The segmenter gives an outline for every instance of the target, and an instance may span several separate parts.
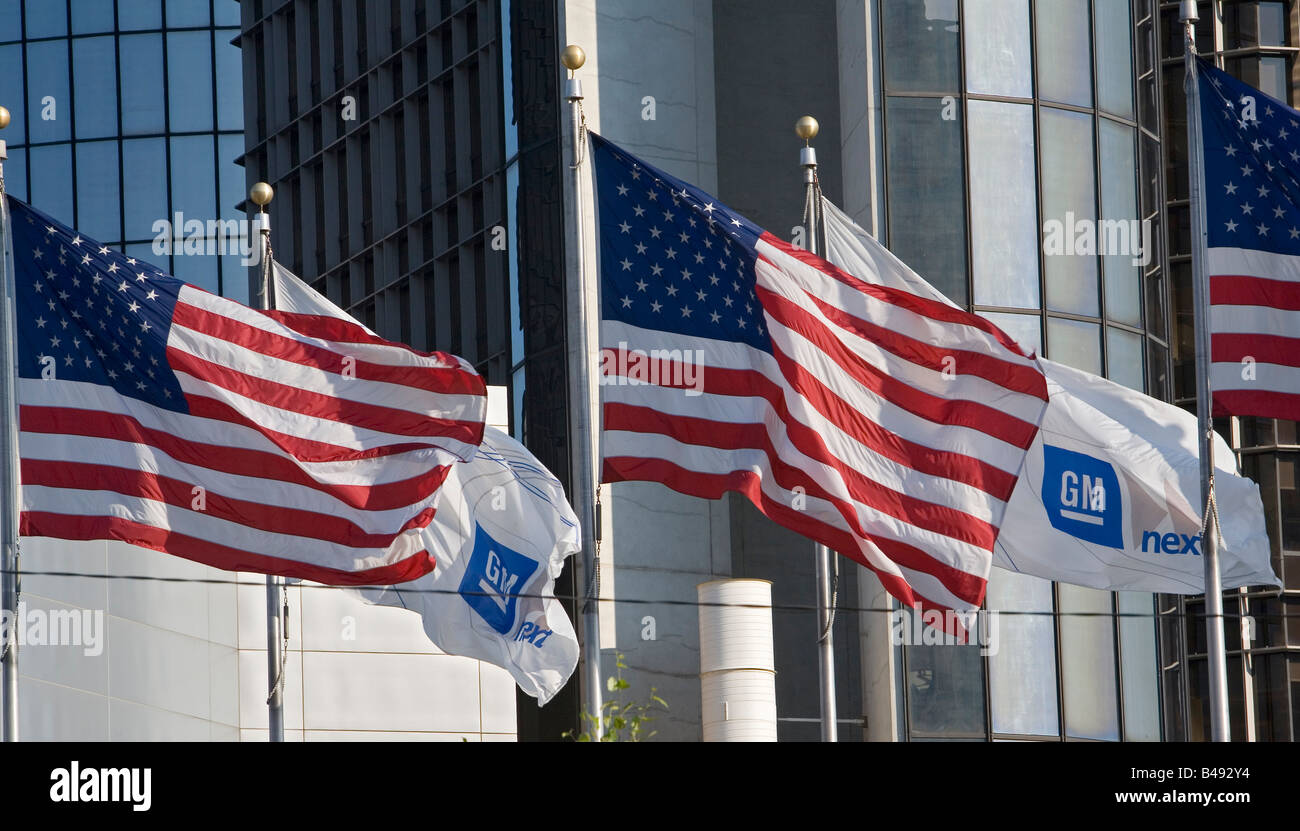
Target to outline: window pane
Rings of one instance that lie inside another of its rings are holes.
[[[25,11],[26,30],[28,39],[57,36],[67,36],[68,29],[65,3],[57,0],[26,0]]]
[[[214,15],[216,25],[240,26],[240,8],[238,0],[217,0],[214,4]],[[501,20],[508,20],[508,16],[503,16]]]
[[[892,252],[956,303],[966,305],[966,247],[963,197],[961,118],[947,120],[939,116],[944,103],[938,98],[890,98],[887,103],[889,208],[889,246]]]
[[[957,0],[891,0],[881,6],[886,88],[891,91],[915,91],[954,92],[958,90],[959,42]]]
[[[907,704],[912,731],[928,734],[985,734],[982,659],[977,645],[905,646],[907,674]],[[910,610],[905,617],[908,627],[913,625]]]
[[[1090,37],[1089,4],[1077,0],[1040,0],[1036,5],[1037,62],[1040,98],[1083,106],[1092,106],[1091,86],[1092,74],[1090,55]]]
[[[1099,328],[1097,324],[1071,320],[1049,317],[1047,335],[1047,357],[1053,360],[1089,372],[1100,375],[1101,371]]]
[[[78,138],[117,136],[118,130],[116,59],[114,37],[77,38],[73,40],[73,73],[76,101],[76,133]]]
[[[69,93],[67,40],[27,44],[27,87],[29,114],[29,141],[34,142],[65,140],[70,138],[69,121],[71,102]]]
[[[160,29],[162,24],[160,0],[118,0],[118,13],[119,29],[126,30]]]
[[[6,192],[16,198],[30,203],[31,199],[28,190],[26,163],[27,150],[20,148],[8,150],[9,158],[4,164]]]
[[[1112,612],[1112,597],[1108,592],[1062,583],[1058,584],[1061,640],[1061,665],[1066,735],[1074,737],[1118,741],[1119,735],[1113,624],[1108,613]],[[1070,612],[1091,613],[1087,616],[1071,615]]]
[[[23,77],[22,48],[21,43],[0,47],[0,92],[4,97],[7,107],[11,113],[11,123],[5,132],[5,137],[8,142],[15,145],[26,144],[26,130],[25,126],[26,114],[21,86]]]
[[[1107,357],[1108,377],[1112,380],[1139,392],[1146,392],[1143,368],[1143,338],[1139,335],[1112,327],[1107,327]]]
[[[166,179],[157,173],[166,166],[166,148],[164,138],[151,139],[136,139],[124,141],[122,147],[125,223],[125,232],[127,240],[150,240],[156,235],[153,229],[154,221],[168,218],[167,190]]]
[[[1038,279],[1038,231],[1036,203],[1033,114],[1031,105],[972,100],[968,106],[971,157],[981,161],[970,170],[971,232],[975,304],[1038,309],[1040,302]]]
[[[169,33],[167,46],[170,128],[172,132],[199,131],[210,131],[213,127],[212,98],[212,60],[210,31]]]
[[[1044,264],[1048,309],[1092,316],[1099,316],[1098,278],[1095,245],[1087,245],[1088,232],[1095,230],[1095,187],[1092,118],[1085,114],[1045,107],[1040,110],[1044,231]]]
[[[1032,97],[1031,53],[1028,3],[1024,0],[967,0],[965,7],[965,24],[966,84],[969,92],[1024,97]]]
[[[1094,13],[1096,25],[1096,54],[1098,105],[1101,109],[1129,118],[1134,116],[1132,85],[1132,43],[1133,33],[1128,0],[1094,0]]]
[[[159,134],[165,131],[165,105],[162,39],[160,35],[124,35],[120,39],[121,76],[132,80],[122,85],[122,130],[125,135]]]
[[[0,0],[0,42],[18,41],[22,39],[20,0]]]
[[[166,5],[168,28],[210,25],[209,4],[206,0],[167,0]],[[227,0],[217,0],[218,4]]]
[[[1106,119],[1100,119],[1101,188],[1102,222],[1098,229],[1098,250],[1103,253],[1103,262],[1107,318],[1135,326],[1141,326],[1141,273],[1146,246],[1153,244],[1155,228],[1151,227],[1149,235],[1140,220],[1136,198],[1134,129]]]
[[[216,66],[218,89],[217,88],[218,123],[220,130],[243,130],[242,69],[241,50],[229,42],[230,38],[237,34],[237,29],[225,33],[217,32],[217,55]]]
[[[988,580],[986,607],[993,611],[1042,612],[1047,614],[998,615],[998,650],[988,657],[990,702],[993,732],[1053,736],[1059,735],[1055,644],[1051,582],[1042,579],[1006,570],[993,569]]]
[[[1260,44],[1264,46],[1281,46],[1286,45],[1287,37],[1287,26],[1285,6],[1284,2],[1258,2],[1258,31]]]
[[[1159,741],[1161,737],[1158,681],[1159,666],[1156,650],[1156,635],[1153,594],[1134,592],[1117,592],[1116,597],[1118,611],[1122,614],[1146,615],[1143,617],[1121,617],[1119,621],[1124,715],[1124,740],[1129,741]]]
[[[186,220],[197,219],[205,223],[216,216],[216,193],[213,136],[191,136],[171,139],[171,179],[173,212],[184,212]]]
[[[114,31],[114,11],[113,4],[104,0],[72,0],[72,31],[77,34],[110,32]]]
[[[76,145],[77,173],[77,230],[100,242],[116,244],[120,237],[120,197],[117,141],[82,142]]]
[[[1033,314],[1025,314],[986,312],[979,312],[980,315],[988,319],[1013,338],[1026,350],[1041,355],[1042,351],[1041,324],[1039,315]]]
[[[33,205],[66,225],[75,226],[73,206],[73,191],[71,177],[72,165],[70,145],[61,145],[32,147],[30,151],[31,165],[30,187]]]
[[[245,215],[238,210],[237,205],[246,197],[245,180],[245,168],[235,163],[235,159],[242,154],[244,147],[242,135],[223,135],[218,138],[220,159],[220,175],[219,216],[224,219],[246,219]]]

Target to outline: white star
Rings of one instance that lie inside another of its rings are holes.
[[[1261,185],[1257,190],[1257,193],[1261,198],[1264,197],[1269,193],[1269,189],[1265,185]]]
[[[626,258],[620,262],[624,271],[630,270],[632,266],[632,262]]]
[[[114,261],[114,263],[110,263],[109,267],[107,269],[108,273],[115,273],[117,269],[117,265]],[[96,274],[96,283],[100,278]]]
[[[118,288],[118,292],[125,292],[127,289],[129,284],[124,280],[120,284]]]
[[[719,313],[715,312],[711,312],[710,315],[711,322],[716,324],[720,322],[721,317]]]
[[[724,303],[727,307],[731,307],[734,301],[729,295],[723,298]]]
[[[744,329],[746,326],[746,322],[743,318],[739,318],[738,321],[739,328]]]
[[[714,210],[714,204],[711,202],[703,207],[703,210],[711,214]]]
[[[701,289],[696,291],[697,300],[702,301],[706,300],[706,295],[705,291]]]
[[[634,212],[637,217],[641,217],[644,213],[644,209],[639,205],[634,207]]]
[[[146,300],[155,300],[158,296],[156,291],[151,289],[146,295]]]
[[[1289,234],[1291,239],[1295,239],[1300,238],[1300,230],[1294,227],[1289,230]]]
[[[98,253],[102,256],[109,254],[109,248],[105,246],[101,246]]]
[[[694,256],[696,264],[702,264],[704,260],[704,256],[698,252]]]
[[[72,246],[78,246],[81,244],[82,240],[78,234],[71,241]]]
[[[667,288],[667,293],[669,297],[674,297],[678,291],[676,287],[670,284]]]
[[[716,274],[712,274],[709,279],[711,285],[718,285],[719,279]]]
[[[1252,171],[1249,166],[1244,166],[1240,169],[1242,170],[1242,175],[1247,176],[1251,175]]]
[[[682,269],[681,274],[683,278],[688,281],[691,279],[692,273],[689,269]]]
[[[137,312],[140,308],[138,302],[132,300],[128,307],[129,311],[133,313]]]
[[[1275,218],[1282,218],[1285,212],[1280,206],[1276,206],[1273,210]]]
[[[675,259],[677,253],[674,248],[670,247],[665,251],[666,255],[670,260]]]
[[[638,254],[643,255],[646,253],[647,247],[642,243],[638,243],[635,245]]]
[[[135,266],[137,262],[134,258],[128,258],[127,261],[128,265],[133,266]]]
[[[626,234],[630,232],[630,225],[624,221],[618,227],[620,228],[621,232]]]
[[[628,192],[628,188],[621,184],[616,187],[620,196],[626,196]]]
[[[44,328],[47,322],[43,317],[38,317],[35,322],[38,328]]]
[[[663,305],[657,301],[652,301],[651,307],[653,312],[659,313]]]
[[[671,210],[666,210],[662,213],[666,222],[672,222],[674,215]]]
[[[643,279],[636,281],[635,284],[639,292],[645,292],[648,285]]]
[[[652,190],[647,191],[649,201],[657,201],[657,191]]]
[[[1269,228],[1261,222],[1257,227],[1257,232],[1262,236],[1268,234]]]
[[[630,308],[632,304],[632,300],[629,296],[624,296],[621,300],[624,308]]]
[[[1235,184],[1231,182],[1225,185],[1225,189],[1226,193],[1230,195],[1235,194],[1237,187]]]
[[[659,276],[663,270],[662,267],[657,264],[653,264],[651,268],[653,276]]]
[[[741,223],[739,219],[735,218],[734,217],[731,221],[732,226],[740,227]]]
[[[1241,205],[1241,209],[1244,214],[1249,215],[1253,213],[1253,207],[1248,203],[1244,203]]]
[[[663,232],[655,226],[653,226],[649,229],[651,235],[653,239],[658,239]]]
[[[107,373],[108,377],[112,380],[117,380],[118,375],[115,371],[110,369]]]
[[[1236,148],[1230,145],[1225,148],[1226,155],[1229,157],[1235,156],[1236,152]]]
[[[688,318],[691,316],[692,310],[686,306],[682,306],[682,316]]]
[[[151,324],[146,320],[142,320],[140,324],[141,331],[147,332],[151,328]]]
[[[52,348],[58,348],[61,342],[60,338],[57,336],[53,336],[50,341]]]

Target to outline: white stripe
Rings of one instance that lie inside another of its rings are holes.
[[[141,400],[120,395],[108,387],[88,382],[54,381],[20,378],[18,385],[19,401],[21,405],[85,409],[132,417],[144,427],[169,433],[179,440],[219,446],[239,447],[273,454],[290,460],[317,481],[332,485],[370,485],[402,481],[421,475],[437,464],[452,462],[451,457],[441,450],[425,448],[379,457],[344,461],[308,462],[294,460],[261,432],[253,428],[215,419],[204,418],[155,407]]]
[[[1247,367],[1239,362],[1217,362],[1211,364],[1210,383],[1212,391],[1242,390],[1256,392],[1278,392],[1292,394],[1300,394],[1300,368],[1275,364],[1257,363],[1250,366],[1247,373]],[[1246,373],[1251,377],[1243,377]]]
[[[355,524],[361,532],[373,534],[391,533],[436,499],[437,490],[418,502],[383,511],[359,509],[348,505],[336,497],[312,488],[280,480],[234,474],[182,463],[151,446],[129,442],[72,435],[59,435],[22,432],[19,439],[22,459],[63,463],[70,462],[109,466],[161,476],[204,488],[208,500],[217,496],[338,517]]]
[[[161,502],[122,495],[111,491],[55,488],[40,486],[24,486],[23,491],[23,509],[74,516],[96,517],[105,516],[130,520],[251,553],[350,572],[379,567],[398,562],[425,549],[419,528],[399,534],[388,549],[363,548],[253,529],[203,513],[173,506]]]
[[[1212,333],[1233,333],[1251,335],[1268,334],[1296,338],[1300,338],[1300,311],[1292,311],[1270,307],[1216,304],[1210,307],[1210,328]]]
[[[1300,257],[1248,249],[1224,247],[1211,247],[1207,249],[1206,266],[1206,274],[1211,275],[1250,276],[1292,282],[1300,282]]]

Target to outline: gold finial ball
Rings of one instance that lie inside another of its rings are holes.
[[[819,129],[819,125],[816,119],[810,116],[804,116],[797,120],[795,127],[796,134],[803,140],[808,141],[817,136]]]
[[[11,116],[7,108],[0,106],[0,130],[8,127],[11,121]]]
[[[251,189],[249,195],[251,200],[259,206],[264,208],[273,199],[274,193],[273,188],[268,184],[264,182],[257,182]]]
[[[573,44],[566,46],[562,53],[561,58],[563,64],[569,71],[575,71],[583,66],[585,62],[585,53],[582,48]]]

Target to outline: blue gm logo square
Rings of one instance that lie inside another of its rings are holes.
[[[1112,465],[1089,455],[1045,444],[1042,499],[1052,526],[1058,530],[1088,542],[1118,549],[1124,548],[1122,524],[1122,500],[1117,476]]]
[[[481,526],[476,524],[474,547],[458,590],[464,600],[495,630],[504,636],[514,628],[517,596],[539,566],[537,562],[495,541]]]

